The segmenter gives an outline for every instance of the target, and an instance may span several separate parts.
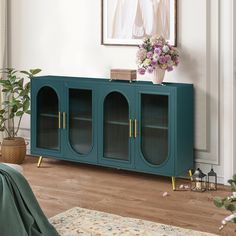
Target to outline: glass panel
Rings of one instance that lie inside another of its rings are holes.
[[[37,147],[55,150],[59,150],[59,140],[58,119],[58,98],[56,93],[52,88],[48,87],[44,87],[38,92],[37,99]]]
[[[104,104],[104,157],[109,158],[123,160],[128,160],[129,152],[129,112],[128,103],[125,97],[121,94],[117,92],[111,92],[106,98]]]
[[[150,163],[155,165],[159,165],[164,162],[167,158],[168,152],[168,96],[158,95],[142,94],[141,97],[141,147],[144,158]]]
[[[92,148],[92,91],[90,90],[78,89],[69,89],[69,118],[70,116],[69,125],[69,137],[70,143],[72,147],[77,153],[82,154],[88,154]]]

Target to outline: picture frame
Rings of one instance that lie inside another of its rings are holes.
[[[101,0],[102,18],[102,26],[101,45],[117,45],[136,46],[141,44],[143,38],[147,36],[162,35],[172,45],[176,46],[176,42],[177,14],[177,0],[154,0],[150,1],[144,0]]]

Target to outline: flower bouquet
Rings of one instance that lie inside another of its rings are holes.
[[[174,66],[177,66],[179,63],[179,52],[176,47],[170,45],[163,37],[159,37],[153,36],[154,37],[150,37],[144,38],[143,42],[139,47],[137,54],[138,73],[142,75],[144,75],[146,72],[151,73],[155,72],[160,75],[162,75],[162,78],[159,78],[158,81],[153,81],[153,83],[162,83],[164,76],[165,71],[172,71]],[[155,75],[154,78],[156,77]]]

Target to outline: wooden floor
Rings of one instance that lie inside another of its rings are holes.
[[[170,178],[143,174],[106,168],[49,159],[43,159],[42,168],[36,168],[37,158],[31,157],[27,157],[23,165],[25,176],[29,182],[45,214],[49,217],[76,206],[117,214],[124,216],[139,218],[161,223],[169,224],[187,228],[215,233],[221,235],[234,235],[234,225],[228,226],[221,232],[217,231],[221,221],[228,213],[223,209],[219,209],[214,206],[212,202],[213,195],[224,196],[230,193],[230,189],[220,185],[218,192],[212,192],[199,193],[188,191],[172,191]],[[189,183],[182,179],[178,179],[176,184]],[[161,195],[166,191],[170,194],[166,198]]]

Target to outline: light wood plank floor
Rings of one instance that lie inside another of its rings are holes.
[[[77,206],[85,208],[98,210],[130,217],[144,219],[156,222],[174,225],[187,228],[215,233],[221,235],[234,235],[234,225],[232,225],[221,232],[217,231],[221,221],[228,213],[223,209],[219,209],[214,206],[212,202],[213,195],[224,196],[230,193],[230,189],[220,185],[218,192],[211,192],[199,193],[188,191],[172,191],[170,178],[131,172],[95,166],[55,160],[51,159],[43,159],[42,168],[36,168],[37,158],[31,157],[27,157],[23,165],[25,177],[29,182],[45,214],[50,217],[73,207]],[[188,181],[182,179],[178,179],[176,184],[188,183]],[[169,194],[168,198],[161,196],[166,190]]]

